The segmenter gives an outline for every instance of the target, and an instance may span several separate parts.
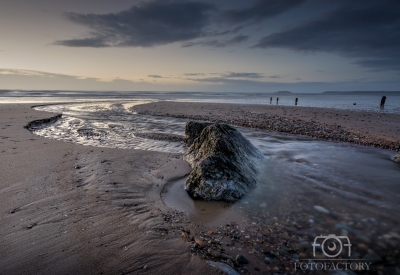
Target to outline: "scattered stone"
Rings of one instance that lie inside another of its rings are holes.
[[[329,214],[331,212],[325,208],[324,207],[315,205],[314,208],[315,210],[321,213],[325,214]]]
[[[187,240],[190,236],[190,231],[182,229],[181,233],[182,237],[186,238]]]
[[[208,249],[208,253],[212,256],[216,258],[219,258],[220,256],[220,251],[216,249],[210,249],[212,248]]]
[[[398,155],[393,156],[392,159],[394,161],[398,163],[400,163],[400,154],[396,154]]]
[[[209,265],[222,271],[227,275],[240,275],[235,269],[227,264],[221,262],[207,261],[207,262]]]
[[[15,208],[9,212],[11,213],[9,214],[13,214],[21,210],[19,208]]]
[[[228,260],[228,259],[232,261],[232,262],[236,261],[234,260],[236,259],[231,256],[225,253],[221,253],[220,256],[222,258]]]
[[[143,270],[147,270],[148,269],[148,265],[147,264],[143,266]]]
[[[195,237],[195,241],[197,245],[198,245],[202,248],[203,248],[207,245],[200,239],[201,238]]]
[[[273,262],[273,259],[269,257],[265,257],[264,260],[265,263],[270,264]]]
[[[239,254],[239,255],[236,256],[236,261],[241,264],[248,264],[249,262],[244,255]]]
[[[32,223],[34,224],[29,224],[27,227],[27,229],[32,229],[35,225],[36,227],[37,223]]]

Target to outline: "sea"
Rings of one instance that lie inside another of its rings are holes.
[[[169,183],[163,195],[163,201],[170,208],[185,212],[192,219],[213,227],[222,226],[231,220],[262,231],[279,225],[293,229],[290,234],[302,235],[302,240],[310,243],[319,236],[334,236],[347,237],[353,244],[352,258],[361,259],[374,252],[382,261],[395,260],[395,265],[399,264],[399,254],[394,252],[400,247],[400,165],[390,159],[397,153],[392,151],[339,142],[333,142],[302,136],[240,127],[236,127],[266,156],[262,162],[257,186],[238,202],[232,204],[191,200],[184,190],[185,178]],[[136,114],[133,107],[138,104],[163,100],[174,101],[211,102],[293,106],[297,97],[299,107],[306,106],[377,112],[400,113],[400,93],[386,92],[334,94],[250,94],[246,93],[230,94],[225,93],[143,92],[139,93],[73,92],[56,91],[52,92],[4,91],[0,93],[0,103],[34,103],[36,110],[49,112],[49,117],[62,112],[63,118],[57,122],[33,131],[37,136],[90,146],[146,150],[173,153],[183,153],[188,149],[184,143],[145,139],[143,133],[163,133],[181,135],[188,120],[175,118],[149,116]],[[379,107],[382,96],[387,96],[384,109]]]
[[[367,92],[336,92],[314,93],[253,93],[228,93],[206,92],[112,92],[86,91],[82,92],[76,91],[30,91],[8,90],[0,90],[0,103],[40,103],[63,102],[99,101],[108,100],[129,100],[140,99],[163,100],[195,102],[204,102],[227,103],[279,105],[286,106],[294,106],[296,98],[298,99],[297,106],[312,107],[321,107],[342,109],[375,111],[395,113],[400,113],[400,92],[385,91]],[[384,109],[379,108],[382,96],[386,96]]]

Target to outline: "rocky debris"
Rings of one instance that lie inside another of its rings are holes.
[[[50,125],[55,123],[61,119],[62,119],[62,114],[58,114],[58,115],[48,118],[44,119],[35,120],[28,123],[24,128],[30,130],[28,131],[33,131],[41,129],[46,127]]]
[[[328,215],[318,212],[315,221],[310,221],[310,214],[301,211],[290,213],[281,217],[273,217],[265,213],[250,216],[239,223],[231,222],[221,226],[210,228],[188,221],[187,216],[182,212],[176,211],[172,213],[163,214],[164,220],[172,228],[167,232],[158,232],[165,238],[174,233],[178,236],[183,232],[188,232],[193,236],[183,238],[188,244],[188,249],[192,255],[196,255],[207,261],[219,266],[229,267],[240,274],[303,274],[303,272],[295,269],[295,263],[300,263],[314,258],[312,244],[317,236],[335,233],[338,237],[347,231],[352,244],[350,257],[373,262],[370,271],[358,271],[362,274],[395,274],[399,267],[400,255],[398,248],[400,244],[400,235],[397,229],[385,226],[373,218],[358,218],[347,215],[338,215],[336,220]],[[365,231],[352,230],[351,225],[363,224]],[[348,258],[348,250],[344,249],[339,257],[344,259]],[[204,248],[195,242],[196,237],[204,243]],[[241,255],[246,257],[249,263],[240,262]],[[311,274],[327,274],[323,269],[321,272],[315,271]],[[363,240],[367,237],[362,235],[368,235],[369,241]],[[325,226],[316,222],[317,221],[323,222]]]
[[[185,127],[185,132],[186,144],[187,142],[188,146],[191,146],[195,139],[200,136],[200,135],[204,128],[212,124],[213,123],[205,122],[199,122],[191,121],[187,123]]]
[[[392,156],[392,160],[398,163],[400,163],[400,154],[395,155],[393,158]]]
[[[236,129],[226,124],[212,124],[205,127],[203,123],[197,126],[195,121],[188,128],[198,133],[199,129],[203,128],[201,134],[195,139],[185,155],[185,158],[193,169],[186,180],[185,189],[191,197],[207,200],[215,200],[236,201],[246,194],[250,188],[255,186],[258,172],[259,161],[263,158],[263,154],[253,145]],[[188,137],[193,138],[194,134],[189,131]]]
[[[272,115],[265,113],[257,113],[241,110],[240,109],[227,115],[215,113],[211,113],[206,115],[165,114],[161,112],[145,110],[135,110],[138,114],[147,115],[172,117],[196,120],[207,121],[214,123],[225,123],[239,126],[269,130],[286,133],[297,134],[334,141],[347,142],[361,145],[393,150],[400,151],[400,140],[393,141],[364,132],[342,127],[340,125],[323,123],[316,121],[306,121],[295,117],[291,118],[276,115]]]
[[[227,264],[219,262],[207,261],[208,264],[213,267],[221,270],[224,274],[229,275],[239,275],[239,273],[237,271]]]

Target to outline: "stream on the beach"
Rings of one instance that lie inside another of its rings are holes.
[[[361,258],[366,254],[383,258],[388,262],[396,258],[393,253],[400,247],[400,165],[389,159],[396,153],[391,151],[343,143],[325,141],[302,136],[238,127],[242,134],[264,153],[265,157],[259,177],[258,186],[238,202],[231,204],[215,202],[193,201],[183,189],[184,179],[168,185],[163,200],[168,206],[187,213],[191,219],[202,222],[211,227],[217,227],[233,221],[243,226],[267,230],[273,227],[282,226],[310,241],[321,235],[335,234],[339,236],[348,236],[353,245],[352,257]],[[183,143],[148,139],[143,137],[148,133],[165,133],[183,136],[185,124],[189,120],[172,118],[140,115],[131,112],[129,108],[144,101],[128,102],[63,104],[36,107],[35,110],[63,113],[63,119],[54,124],[36,131],[37,135],[79,144],[106,147],[151,150],[165,152],[183,153],[187,149]]]

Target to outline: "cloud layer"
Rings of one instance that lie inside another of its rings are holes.
[[[90,36],[81,38],[58,41],[55,44],[73,47],[148,47],[193,39],[202,36],[205,28],[209,24],[210,12],[214,10],[213,5],[201,2],[171,2],[158,0],[154,1],[144,2],[127,10],[116,13],[102,14],[82,14],[72,13],[66,14],[71,21],[90,27],[91,31]]]
[[[254,4],[249,7],[244,8],[240,9],[231,9],[223,12],[224,19],[231,23],[237,23],[248,22],[253,23],[260,22],[266,19],[276,16],[285,12],[307,1],[305,0],[287,0],[283,1],[271,0],[257,0]]]
[[[400,70],[400,4],[396,1],[370,1],[352,1],[348,4],[308,22],[280,32],[276,32],[261,39],[255,47],[264,48],[285,48],[291,50],[305,52],[326,52],[338,54],[347,57],[355,59],[355,63],[362,66],[379,70],[386,69]]]
[[[381,0],[327,1],[323,3],[312,0],[256,0],[243,2],[233,1],[231,6],[237,4],[237,8],[230,8],[209,0],[151,0],[142,2],[124,11],[106,14],[88,14],[68,13],[68,19],[89,28],[90,33],[84,37],[58,41],[54,44],[72,47],[150,47],[178,42],[184,47],[204,46],[217,48],[228,47],[260,39],[252,48],[278,48],[301,52],[323,52],[337,54],[350,59],[353,63],[370,70],[400,70],[400,6],[397,0]],[[270,21],[295,8],[299,8],[299,14],[303,15],[302,20],[289,26],[282,20]],[[263,27],[272,25],[275,30],[271,33],[262,33]],[[308,9],[301,10],[300,6],[308,1]],[[320,12],[331,8],[329,12]]]

